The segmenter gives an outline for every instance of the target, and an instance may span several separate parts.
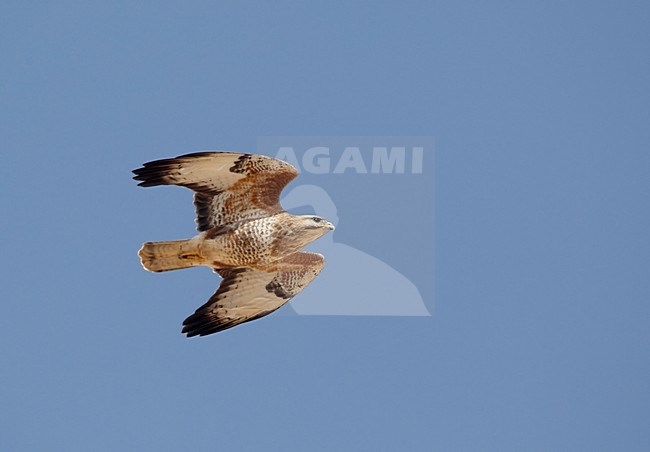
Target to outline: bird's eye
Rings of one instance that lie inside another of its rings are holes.
[[[321,222],[321,218],[317,217],[313,217],[313,219],[312,217],[313,221],[318,223]]]

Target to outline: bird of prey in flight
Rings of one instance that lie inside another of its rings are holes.
[[[182,332],[189,337],[209,335],[267,315],[279,308],[305,288],[319,274],[325,263],[321,254],[299,251],[305,246],[335,228],[331,223],[317,216],[288,214],[280,205],[279,196],[284,187],[298,175],[297,169],[287,163],[267,156],[226,152],[200,152],[162,160],[152,161],[133,171],[139,186],[177,185],[193,189],[199,235],[187,240],[144,243],[138,254],[144,268],[149,271],[160,272],[199,266],[210,267],[223,278],[215,294],[183,322]]]

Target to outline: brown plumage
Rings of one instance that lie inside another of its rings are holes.
[[[185,320],[183,331],[188,337],[208,335],[264,316],[276,310],[307,286],[323,268],[324,258],[320,254],[300,252],[301,248],[334,228],[332,224],[317,216],[297,216],[286,213],[279,203],[280,193],[286,185],[298,175],[297,170],[285,162],[265,156],[224,152],[202,152],[146,163],[134,172],[140,186],[177,185],[193,189],[199,235],[187,240],[145,243],[138,253],[144,268],[150,271],[159,272],[199,266],[212,267],[223,279],[216,293],[192,315]]]

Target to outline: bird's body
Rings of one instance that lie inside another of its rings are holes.
[[[209,266],[224,278],[216,294],[184,322],[183,332],[189,336],[210,334],[268,314],[281,306],[313,280],[323,268],[324,257],[315,253],[302,253],[300,249],[335,227],[319,217],[290,215],[279,206],[279,195],[284,186],[297,175],[297,171],[287,163],[264,156],[219,152],[205,152],[151,162],[134,171],[141,186],[179,185],[194,189],[199,235],[187,240],[145,243],[139,252],[142,265],[149,271],[160,272],[198,266]]]
[[[236,225],[217,227],[201,233],[190,240],[167,242],[146,242],[139,253],[145,269],[156,272],[174,270],[187,267],[201,265],[219,269],[244,266],[255,268],[265,268],[281,258],[298,251],[322,235],[322,229],[305,229],[305,218],[282,212],[272,216],[254,220],[248,220]],[[178,259],[175,264],[162,264],[159,259],[168,255],[173,248]],[[307,221],[313,220],[313,216],[306,216]]]
[[[243,264],[252,267],[269,265],[280,258],[298,251],[322,235],[322,229],[308,229],[304,224],[306,218],[282,212],[270,217],[248,221],[235,228],[226,228],[226,230],[211,230],[206,233],[200,247],[202,253],[209,259],[213,259],[217,266],[219,261],[228,266],[235,266]],[[307,217],[308,221],[312,219],[314,217]]]

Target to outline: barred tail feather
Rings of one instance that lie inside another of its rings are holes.
[[[145,242],[138,253],[142,266],[147,270],[153,272],[161,272],[193,267],[201,265],[205,262],[200,256],[194,244],[191,240],[182,240],[178,241],[154,242]]]

